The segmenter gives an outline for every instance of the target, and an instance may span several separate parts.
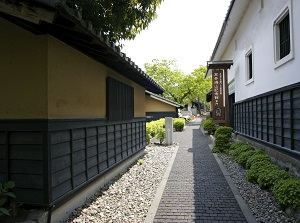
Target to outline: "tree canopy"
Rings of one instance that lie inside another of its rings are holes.
[[[206,104],[206,93],[210,90],[211,86],[211,79],[205,79],[204,76],[206,72],[206,66],[200,66],[196,69],[190,74],[186,75],[181,71],[177,68],[176,60],[168,60],[164,59],[160,61],[161,60],[154,59],[151,63],[147,63],[144,65],[147,73],[159,83],[165,90],[163,96],[167,99],[169,99],[181,104],[184,104],[190,102],[199,102],[202,104]]]
[[[163,0],[117,0],[119,1],[111,0],[67,0],[66,2],[70,7],[77,8],[82,10],[82,15],[84,19],[92,22],[94,28],[98,28],[104,35],[108,35],[112,41],[120,45],[120,40],[127,40],[134,39],[135,36],[143,30],[147,28],[151,21],[156,18],[156,10],[160,5]]]

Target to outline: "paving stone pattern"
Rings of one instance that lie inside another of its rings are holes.
[[[216,161],[208,145],[210,143],[208,137],[202,134],[199,128],[200,124],[198,121],[190,125],[182,132],[174,132],[174,142],[179,142],[179,148],[169,177],[153,222],[201,222],[205,223],[220,222],[247,222],[229,186]]]

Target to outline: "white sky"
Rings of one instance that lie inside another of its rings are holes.
[[[212,53],[218,37],[231,0],[164,0],[157,12],[158,16],[156,20],[152,21],[147,29],[142,31],[134,40],[123,42],[124,46],[122,52],[133,61],[137,65],[144,70],[144,63],[151,63],[152,59],[169,59],[167,60],[177,59],[178,68],[186,74],[190,73],[201,65],[205,65]]]

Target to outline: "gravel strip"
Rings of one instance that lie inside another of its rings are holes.
[[[246,180],[246,171],[238,164],[232,160],[225,154],[218,154],[219,159],[221,160],[224,166],[229,174],[235,185],[238,189],[242,197],[245,201],[248,207],[251,211],[257,222],[266,223],[277,223],[275,222],[281,223],[294,222],[293,217],[288,217],[285,212],[281,210],[274,197],[271,192],[264,190],[260,189],[260,187],[256,184],[251,183]]]
[[[145,156],[141,158],[141,162],[134,165],[127,171],[112,183],[103,188],[88,201],[84,206],[77,209],[72,214],[65,222],[71,223],[100,222],[115,222],[128,222],[132,223],[137,222],[143,222],[154,198],[158,187],[161,181],[169,161],[175,149],[178,145],[174,145],[170,146],[165,146],[153,145],[147,146],[145,150],[146,154]]]

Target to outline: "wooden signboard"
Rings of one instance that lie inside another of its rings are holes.
[[[225,123],[225,117],[224,98],[224,92],[223,81],[224,83],[223,76],[223,69],[213,69],[212,72],[212,116],[213,120],[219,123]]]

